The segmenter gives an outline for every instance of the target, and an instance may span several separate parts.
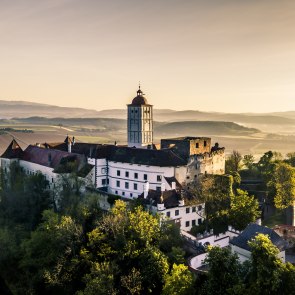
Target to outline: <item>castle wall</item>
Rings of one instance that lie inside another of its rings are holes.
[[[217,150],[210,153],[206,153],[197,155],[190,156],[187,166],[186,176],[185,179],[185,183],[189,183],[197,179],[200,175],[205,174],[214,174],[221,175],[225,173],[225,155],[224,148],[222,148]]]
[[[198,154],[209,153],[211,150],[211,138],[203,137],[197,138],[189,137],[185,137],[187,138],[162,139],[161,142],[161,148],[171,148],[179,155],[185,159],[189,157],[190,156]]]

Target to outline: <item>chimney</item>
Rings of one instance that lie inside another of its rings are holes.
[[[163,194],[161,194],[160,201],[161,202],[157,204],[157,209],[158,211],[162,211],[165,210],[164,201]]]
[[[148,195],[149,187],[149,182],[146,182],[144,185],[144,198],[146,199]]]
[[[179,201],[179,206],[184,206],[185,205],[184,198],[184,190],[181,190],[181,199]]]
[[[172,186],[172,190],[176,190],[176,182],[173,181],[172,184],[171,188]]]
[[[72,145],[76,144],[75,143],[75,137],[73,135],[72,141]]]
[[[71,142],[69,140],[68,145],[68,153],[71,153]]]

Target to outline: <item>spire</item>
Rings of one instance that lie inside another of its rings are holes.
[[[142,96],[143,94],[143,92],[141,90],[140,80],[139,83],[139,88],[137,92],[138,97],[139,96]]]

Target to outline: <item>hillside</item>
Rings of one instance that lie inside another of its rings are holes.
[[[218,135],[228,135],[226,136],[235,135],[249,135],[260,132],[258,129],[245,127],[232,122],[227,122],[219,121],[221,122],[207,121],[188,121],[184,122],[176,122],[160,124],[156,125],[155,130],[154,129],[156,135],[162,137],[169,136],[183,136],[187,135],[194,136],[204,136],[209,135],[207,136]]]

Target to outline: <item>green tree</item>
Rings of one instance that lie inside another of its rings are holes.
[[[233,151],[228,157],[226,160],[225,165],[225,171],[226,173],[237,172],[241,169],[242,156],[238,151],[234,150]]]
[[[286,157],[286,159],[287,157],[286,162],[293,167],[295,167],[295,152],[289,152],[291,153],[287,153]]]
[[[101,262],[103,263],[94,262],[91,268],[91,272],[85,275],[84,279],[85,285],[85,289],[82,291],[78,291],[76,295],[113,295],[118,294],[118,290],[116,290],[115,285],[114,279],[115,279],[113,266],[108,262]]]
[[[178,264],[180,265],[173,264],[173,266],[170,272],[170,273],[165,276],[165,282],[162,293],[164,295],[191,295],[195,294],[194,283],[194,277],[192,273],[188,270],[188,267],[183,264]]]
[[[25,275],[24,288],[30,289],[34,290],[37,294],[44,288],[49,291],[43,293],[65,294],[66,290],[70,293],[75,284],[75,272],[71,264],[72,259],[78,255],[81,244],[82,232],[81,227],[74,222],[71,217],[63,216],[61,218],[55,213],[51,211],[44,211],[43,216],[43,221],[31,235],[30,239],[24,241],[22,245],[23,257],[19,263]]]
[[[130,273],[126,275],[121,277],[121,283],[123,288],[125,288],[128,294],[133,294],[131,295],[137,294],[141,294],[142,288],[142,277],[140,271],[134,268],[133,267]]]
[[[267,152],[263,154],[265,155],[262,156],[257,164],[257,168],[258,168],[265,181],[265,183],[269,182],[272,176],[273,172],[275,168],[275,161],[274,152],[270,151]]]
[[[140,206],[136,206],[131,210],[128,209],[126,203],[118,199],[109,213],[103,216],[102,220],[98,222],[97,227],[92,230],[88,235],[88,244],[81,252],[81,258],[87,266],[96,263],[112,262],[112,273],[114,280],[114,287],[119,293],[126,294],[136,294],[139,292],[143,294],[154,292],[162,289],[164,282],[164,278],[169,269],[169,263],[168,258],[164,252],[160,250],[160,243],[162,249],[173,252],[172,248],[176,246],[173,242],[166,246],[165,243],[166,237],[170,235],[170,228],[165,226],[162,228],[158,217],[152,215]],[[86,276],[84,280],[92,281],[91,271]]]
[[[247,192],[239,189],[237,189],[237,193],[231,196],[231,200],[230,209],[228,212],[229,216],[229,222],[235,229],[239,230],[243,230],[249,223],[253,222],[260,216],[259,205],[258,201],[253,196],[249,196]]]
[[[251,170],[253,168],[255,160],[254,156],[251,154],[247,154],[245,155],[244,155],[243,159],[243,163],[246,167],[247,169]]]
[[[295,198],[295,168],[285,163],[280,163],[276,165],[273,178],[274,184],[276,191],[276,193],[274,199],[275,206],[280,209],[284,209],[294,204]]]
[[[242,284],[241,274],[242,268],[240,263],[236,254],[232,254],[230,249],[226,248],[215,247],[211,247],[207,256],[204,263],[208,264],[208,274],[207,279],[204,285],[203,294],[214,295],[233,294],[232,289],[233,291],[234,286]]]
[[[28,230],[34,229],[41,220],[42,212],[46,209],[52,208],[53,204],[52,198],[48,187],[48,183],[44,176],[40,173],[36,173],[35,175],[26,175],[17,163],[12,163],[9,168],[3,176],[4,180],[3,187],[1,194],[0,209],[0,225],[2,220],[2,224],[12,225],[21,224]]]
[[[226,219],[228,210],[230,206],[230,197],[233,193],[232,187],[233,185],[233,177],[230,175],[207,175],[199,178],[191,187],[191,192],[197,196],[198,200],[205,203],[205,223],[207,231],[210,223],[217,231],[223,231],[226,226],[227,228],[227,223]]]
[[[262,234],[258,234],[253,241],[250,241],[249,244],[251,248],[251,258],[250,281],[250,288],[253,292],[253,294],[263,295],[272,294],[279,294],[280,292],[283,281],[282,281],[284,270],[284,264],[280,258],[278,258],[279,251],[277,247],[273,245],[268,236]]]

